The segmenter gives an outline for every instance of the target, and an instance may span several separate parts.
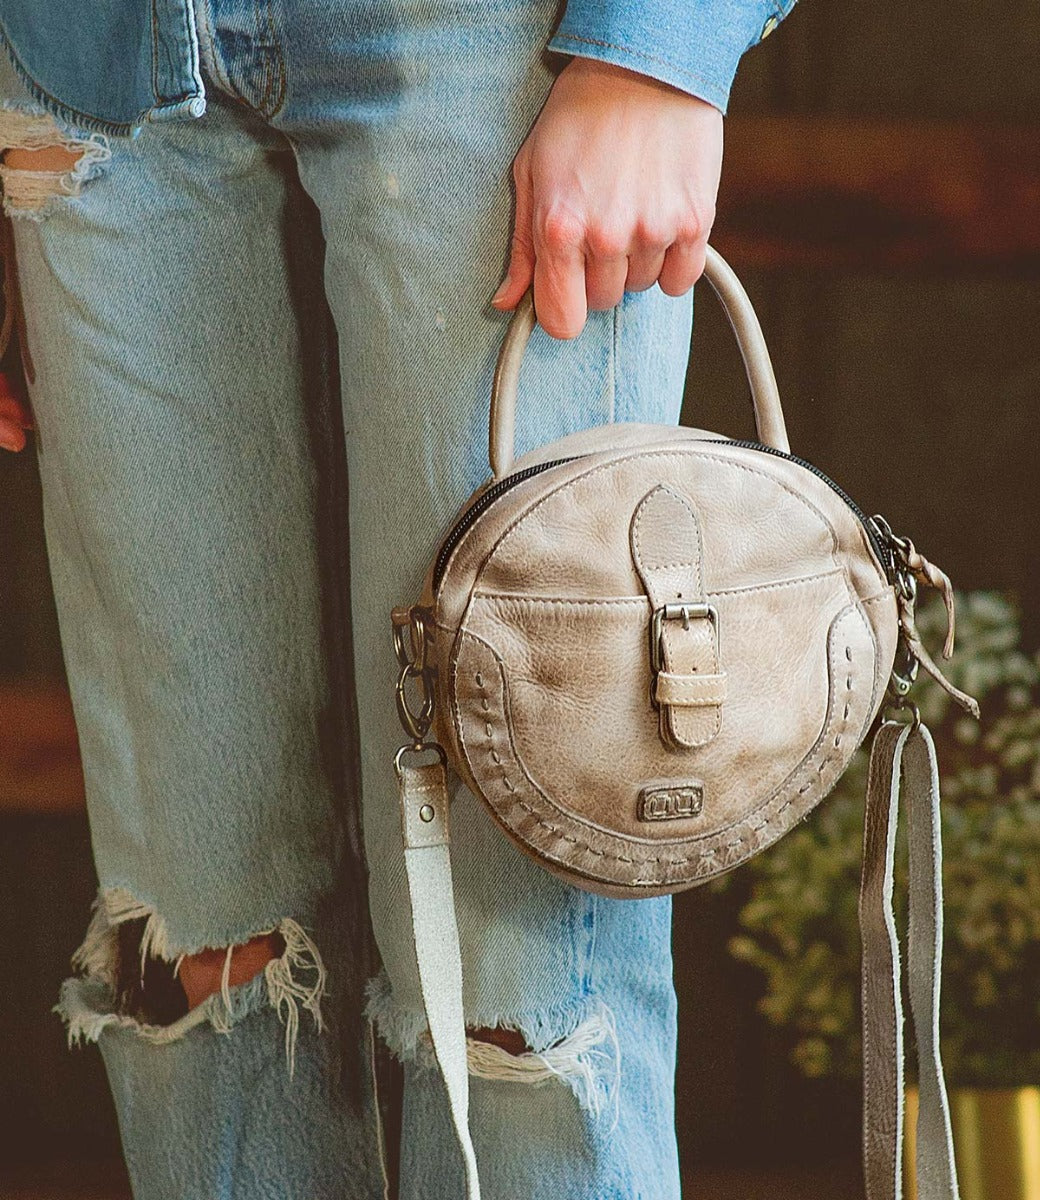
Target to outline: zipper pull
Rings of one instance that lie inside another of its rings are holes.
[[[898,595],[898,599],[900,634],[904,646],[925,671],[944,689],[951,698],[975,718],[979,720],[980,712],[978,702],[972,697],[959,689],[949,681],[934,661],[921,639],[915,625],[913,603]],[[950,634],[946,640],[952,651],[952,619],[951,617]],[[944,648],[944,657],[950,657]]]
[[[941,592],[947,617],[947,633],[941,656],[948,661],[952,656],[955,638],[955,607],[953,586],[948,576],[940,569],[926,559],[917,551],[912,542],[906,539],[907,548],[906,557],[906,565],[920,584],[930,587]]]
[[[915,617],[918,583],[941,592],[947,617],[947,631],[941,656],[948,660],[952,656],[955,638],[955,607],[953,586],[948,576],[918,552],[909,538],[897,536],[883,517],[874,515],[871,521],[891,557],[890,577],[895,589],[899,614],[900,640],[905,653],[919,664],[947,693],[958,704],[978,720],[980,715],[978,702],[971,696],[957,688],[946,678],[924,645],[916,628]],[[896,693],[901,698],[905,698],[907,687]]]

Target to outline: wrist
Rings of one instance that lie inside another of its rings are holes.
[[[574,54],[561,73],[588,86],[616,92],[619,87],[635,91],[642,90],[688,101],[690,105],[719,109],[714,105],[670,83],[627,67],[595,58]]]

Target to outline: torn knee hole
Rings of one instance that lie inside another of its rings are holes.
[[[281,956],[285,950],[285,939],[279,932],[260,934],[246,942],[221,949],[208,949],[189,955],[182,956],[178,961],[176,972],[189,1006],[194,1007],[222,989],[247,982],[261,972],[268,962]]]
[[[218,992],[226,994],[229,988],[244,984],[260,973],[270,961],[285,953],[285,938],[277,931],[261,934],[245,942],[222,948],[207,948],[191,954],[182,954],[172,963],[143,948],[147,917],[124,921],[117,927],[118,947],[115,990],[118,1003],[123,1010],[139,1018],[161,1023],[171,1023]]]
[[[467,1037],[472,1040],[484,1042],[497,1047],[514,1056],[530,1053],[531,1049],[523,1035],[519,1030],[497,1027],[480,1027],[467,1030]]]
[[[84,183],[98,173],[111,157],[108,139],[99,133],[81,136],[63,132],[49,114],[12,108],[0,108],[0,184],[2,188],[4,211],[9,215],[42,215],[53,202],[78,196]]]
[[[489,1080],[519,1084],[535,1085],[556,1081],[570,1088],[582,1108],[597,1115],[617,1103],[617,1092],[620,1076],[620,1051],[612,1013],[604,1003],[596,1006],[569,1031],[539,1050],[532,1049],[524,1034],[515,1028],[502,1026],[467,1028],[467,1061],[470,1074]]]
[[[162,916],[123,888],[111,888],[100,893],[86,937],[71,961],[78,975],[65,981],[57,1009],[68,1025],[69,1042],[97,1040],[108,1025],[126,1028],[155,1043],[173,1042],[195,1025],[209,1023],[216,1031],[227,1034],[238,1020],[266,1004],[275,1009],[285,1029],[285,1051],[292,1074],[302,1009],[309,1012],[319,1033],[323,1027],[320,1004],[326,987],[326,971],[318,948],[300,924],[288,917],[242,942],[220,948],[186,949],[175,946]]]

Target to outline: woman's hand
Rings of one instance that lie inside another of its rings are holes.
[[[562,71],[512,167],[516,186],[516,216],[508,276],[491,302],[500,309],[513,309],[533,280],[538,321],[553,337],[572,338],[582,331],[589,309],[609,309],[620,301],[624,291],[645,290],[658,281],[663,292],[677,297],[692,287],[704,268],[706,242],[713,222],[722,161],[723,115],[714,106],[655,79],[599,61],[575,56]]]
[[[8,372],[0,371],[0,448],[12,451],[21,451],[26,445],[25,431],[34,427],[31,412],[18,381],[14,380]]]

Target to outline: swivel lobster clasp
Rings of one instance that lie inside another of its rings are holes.
[[[435,700],[434,686],[436,670],[429,660],[429,642],[427,622],[431,615],[425,608],[394,608],[391,614],[394,648],[400,668],[396,688],[396,704],[400,723],[412,741],[398,752],[398,759],[402,750],[426,748],[425,739],[430,729],[434,712]]]

